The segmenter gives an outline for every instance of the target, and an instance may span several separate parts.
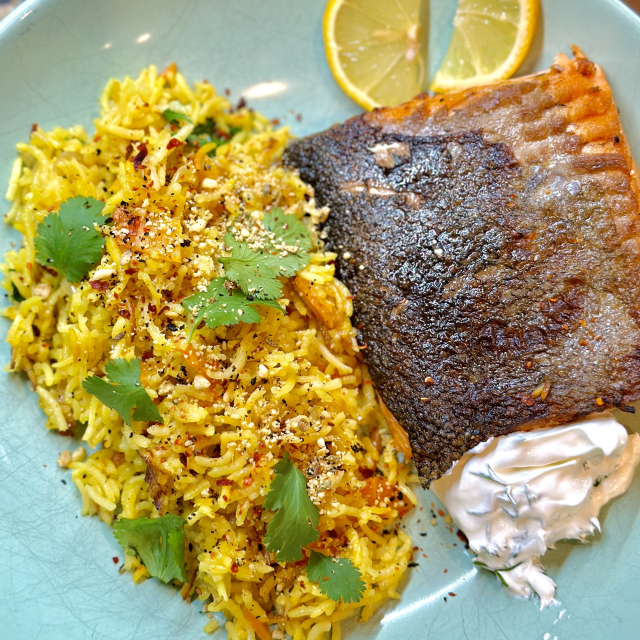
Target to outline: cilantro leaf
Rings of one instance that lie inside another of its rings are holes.
[[[260,299],[275,299],[282,296],[282,284],[278,279],[283,273],[280,269],[280,261],[278,257],[262,251],[253,251],[246,243],[237,241],[231,233],[226,233],[225,242],[233,254],[229,257],[223,257],[218,259],[224,266],[227,277],[237,283],[243,292],[248,295],[252,295]]]
[[[256,300],[252,297],[248,297],[241,291],[237,289],[229,292],[224,283],[229,281],[221,276],[213,279],[208,286],[206,291],[198,293],[183,300],[183,308],[196,315],[195,321],[187,339],[190,340],[195,329],[203,319],[209,328],[214,329],[219,325],[230,326],[240,322],[251,323],[259,323],[261,319],[259,312],[255,309],[255,305],[269,306],[277,309],[282,312],[282,308],[277,302],[269,300]]]
[[[310,581],[316,582],[324,595],[337,602],[342,600],[346,603],[359,602],[365,589],[365,585],[360,572],[349,559],[338,559],[329,557],[312,550],[307,567],[307,575]]]
[[[205,122],[197,125],[187,139],[190,144],[197,144],[201,147],[212,142],[217,142],[216,148],[210,150],[207,155],[214,155],[217,148],[228,143],[235,134],[242,130],[242,128],[230,126],[228,134],[224,138],[212,118],[207,118]]]
[[[305,476],[286,455],[274,466],[275,476],[272,481],[263,506],[268,510],[278,510],[268,526],[264,542],[268,551],[276,553],[276,560],[280,562],[298,561],[303,558],[302,548],[318,539],[319,512],[317,506],[308,497]]]
[[[309,232],[303,223],[294,214],[285,214],[281,208],[276,208],[264,213],[263,223],[266,229],[275,235],[275,239],[269,241],[269,251],[279,253],[282,274],[288,277],[292,277],[310,262],[309,251],[311,247],[311,238]],[[297,250],[290,251],[291,247]]]
[[[74,283],[81,281],[103,254],[105,240],[93,225],[104,223],[108,216],[101,215],[105,204],[93,198],[79,196],[67,200],[60,207],[59,212],[50,213],[38,224],[35,245],[37,261],[44,266],[53,267],[64,274],[69,282]]]
[[[294,215],[288,215],[278,208],[264,213],[263,223],[267,232],[263,249],[256,251],[252,250],[247,243],[237,241],[232,233],[225,234],[225,242],[231,251],[232,256],[219,258],[225,269],[228,278],[236,282],[245,294],[250,294],[261,299],[274,299],[282,296],[282,285],[279,280],[280,276],[291,277],[310,262],[311,237],[307,229]]]
[[[114,536],[125,551],[134,550],[140,557],[144,565],[151,575],[167,583],[174,579],[185,582],[187,578],[184,559],[184,528],[185,520],[181,517],[170,513],[158,518],[147,518],[143,517],[135,519],[119,518],[113,526],[113,532]]]
[[[20,292],[18,288],[15,283],[11,282],[11,290],[9,294],[10,297],[14,302],[19,303],[25,300],[25,298]]]
[[[170,109],[163,110],[162,116],[171,124],[180,125],[180,121],[183,120],[190,123],[192,122],[189,116],[179,112],[174,111]]]
[[[161,422],[163,418],[140,382],[140,359],[127,360],[122,357],[106,364],[105,369],[110,382],[96,376],[89,376],[83,381],[82,386],[87,392],[97,397],[99,401],[111,409],[115,409],[129,427],[131,425],[131,413],[134,408],[133,419],[138,421]]]

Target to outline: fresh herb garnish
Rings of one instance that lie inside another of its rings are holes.
[[[69,282],[74,283],[81,281],[102,256],[105,244],[105,240],[94,225],[104,223],[107,217],[101,214],[105,204],[93,198],[80,196],[66,200],[60,207],[59,211],[48,214],[38,226],[35,240],[36,258],[41,265],[54,268],[65,275]]]
[[[242,128],[230,126],[228,134],[222,135],[212,118],[207,118],[205,122],[197,125],[187,139],[188,143],[201,147],[212,142],[216,142],[216,147],[209,151],[207,155],[215,155],[216,149],[228,143],[234,135],[242,130]]]
[[[89,376],[83,381],[82,386],[87,392],[97,397],[99,401],[111,409],[115,409],[129,427],[131,424],[131,417],[138,421],[161,422],[163,418],[140,382],[140,359],[127,360],[120,358],[106,364],[105,369],[109,382],[96,376]]]
[[[262,299],[276,299],[282,296],[282,283],[277,279],[283,274],[280,270],[281,261],[279,257],[262,251],[253,251],[245,242],[238,242],[231,233],[226,233],[225,242],[231,251],[231,256],[218,259],[224,266],[227,277],[237,283],[244,293]]]
[[[309,263],[309,251],[311,247],[311,240],[308,230],[295,216],[285,214],[282,209],[274,209],[264,214],[263,223],[267,232],[263,249],[256,251],[252,250],[247,243],[238,241],[230,232],[225,235],[225,242],[231,251],[231,256],[218,259],[224,266],[227,277],[237,283],[245,294],[249,294],[261,299],[275,299],[282,296],[282,284],[279,279],[282,276],[290,277]]]
[[[170,109],[163,110],[162,116],[171,124],[180,125],[181,120],[191,123],[190,117],[182,113],[174,111]]]
[[[318,539],[319,510],[307,495],[306,479],[304,475],[289,458],[287,453],[274,467],[275,475],[272,481],[263,506],[268,510],[278,510],[268,525],[265,540],[267,551],[275,553],[277,562],[288,562],[297,561],[303,558],[302,548]]]
[[[195,329],[203,319],[209,328],[214,329],[219,326],[230,326],[240,322],[251,323],[259,323],[261,319],[259,312],[255,309],[256,305],[268,306],[283,311],[282,307],[277,302],[270,300],[257,300],[252,297],[248,297],[241,291],[237,289],[228,290],[224,283],[231,284],[226,278],[219,277],[213,279],[208,286],[206,291],[198,293],[183,300],[183,308],[196,315],[193,326],[187,339],[190,340]]]
[[[311,248],[311,238],[309,232],[305,226],[295,215],[287,214],[280,208],[276,208],[264,213],[263,223],[266,229],[275,236],[274,240],[269,239],[268,248],[269,252],[278,252],[280,260],[282,274],[289,277],[294,275],[309,263],[309,252]]]
[[[319,510],[308,496],[305,476],[296,466],[287,453],[274,467],[275,475],[272,481],[263,506],[267,510],[278,510],[267,527],[267,532],[264,540],[267,551],[275,553],[277,562],[294,562],[303,559],[303,547],[318,540]],[[359,601],[365,588],[360,572],[349,559],[339,559],[335,560],[313,550],[308,561],[307,574],[310,581],[317,582],[322,592],[328,597],[336,601],[353,602]]]
[[[25,298],[20,292],[18,288],[15,283],[11,282],[11,290],[9,295],[13,301],[19,303],[25,300]]]
[[[170,513],[158,518],[141,518],[133,519],[119,518],[113,526],[113,534],[126,553],[137,553],[150,574],[166,583],[174,579],[185,582],[187,578],[184,559],[184,528],[185,520],[181,517]]]
[[[312,550],[307,567],[307,575],[310,581],[316,582],[324,595],[337,602],[341,600],[347,603],[359,601],[365,589],[365,585],[360,572],[349,559],[334,559]]]

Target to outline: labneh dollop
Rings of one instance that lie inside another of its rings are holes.
[[[631,434],[608,413],[599,413],[565,426],[516,433],[488,440],[471,450],[446,474],[432,484],[432,488],[468,539],[471,550],[477,554],[477,564],[495,572],[513,595],[529,597],[534,593],[539,595],[542,608],[554,603],[556,584],[547,574],[539,558],[558,541],[564,539],[584,539],[601,528],[597,517],[602,506],[613,498],[625,492],[629,486],[640,458],[640,434]]]

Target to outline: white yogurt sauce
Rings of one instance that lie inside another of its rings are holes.
[[[543,608],[555,602],[555,583],[546,573],[539,558],[560,539],[584,539],[601,528],[597,517],[601,507],[611,499],[625,492],[629,486],[640,457],[640,434],[629,434],[610,413],[599,413],[565,426],[515,433],[483,442],[469,452],[446,474],[431,485],[453,519],[468,538],[471,550],[477,554],[477,563],[497,573],[512,594],[527,597],[538,593]]]

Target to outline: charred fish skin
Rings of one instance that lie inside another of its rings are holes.
[[[448,470],[465,452],[490,437],[541,426],[559,424],[640,398],[640,235],[637,176],[603,72],[577,51],[575,61],[560,55],[548,73],[434,99],[422,96],[401,107],[378,110],[292,144],[284,157],[314,189],[317,201],[332,210],[325,228],[329,248],[337,252],[338,275],[354,294],[354,319],[367,346],[364,357],[380,397],[408,433],[420,476],[425,486]]]

